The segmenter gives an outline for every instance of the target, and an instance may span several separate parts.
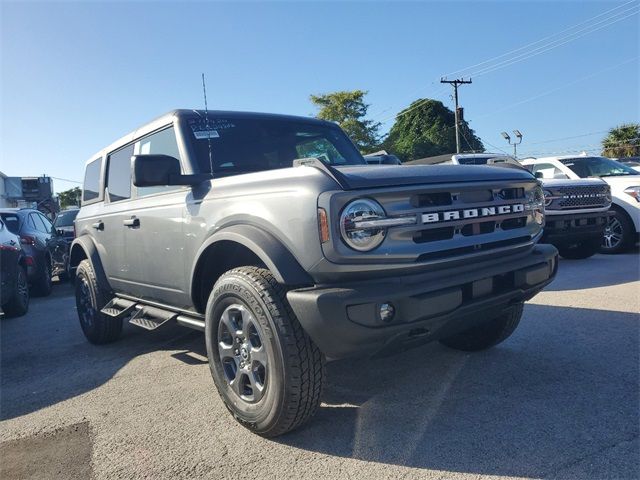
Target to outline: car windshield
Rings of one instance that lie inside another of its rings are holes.
[[[209,140],[211,145],[211,160],[214,175],[229,175],[291,167],[294,159],[315,157],[327,164],[335,166],[348,165],[366,165],[366,161],[338,126],[320,123],[264,118],[229,118],[213,117],[206,122],[201,118],[194,118],[188,121],[196,151],[199,166],[202,172],[210,172],[209,155]]]
[[[562,163],[573,171],[577,175],[582,178],[593,177],[606,177],[632,175],[638,175],[637,171],[619,162],[603,157],[579,157],[560,160]]]
[[[79,210],[70,210],[68,211],[63,211],[58,214],[54,223],[54,227],[66,227],[73,226],[74,222]]]
[[[17,235],[19,234],[20,226],[19,216],[15,214],[5,213],[0,214],[3,221],[10,232]]]

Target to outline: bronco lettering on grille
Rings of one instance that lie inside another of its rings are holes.
[[[422,214],[422,223],[430,223],[443,222],[464,219],[470,219],[474,218],[509,214],[523,212],[525,209],[524,204],[513,204],[511,205],[507,205],[467,209],[445,211]]]

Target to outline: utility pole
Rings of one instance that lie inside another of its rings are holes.
[[[463,78],[452,80],[447,80],[442,77],[440,83],[447,83],[453,85],[454,89],[455,111],[455,124],[456,146],[456,153],[460,153],[460,139],[459,130],[460,118],[458,100],[458,86],[464,84],[471,84],[472,82],[470,77],[467,81]]]

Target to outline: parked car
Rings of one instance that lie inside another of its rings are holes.
[[[631,156],[633,157],[628,157],[614,158],[611,160],[615,160],[635,170],[640,174],[640,156]]]
[[[29,293],[27,275],[27,258],[22,249],[19,237],[10,231],[4,221],[0,219],[0,313],[12,316],[21,316],[27,313],[29,304]]]
[[[473,165],[491,164],[501,166],[518,166],[525,167],[534,173],[544,187],[546,223],[541,243],[550,243],[558,248],[560,255],[569,259],[582,259],[590,257],[598,252],[608,220],[611,197],[610,187],[602,179],[569,179],[564,173],[560,178],[556,178],[553,171],[546,170],[535,164],[535,159],[526,159],[519,163],[513,156],[491,153],[478,153],[474,154],[454,154],[428,158],[409,163]]]
[[[70,246],[75,237],[75,219],[79,211],[78,207],[61,210],[56,217],[54,222],[54,226],[60,238],[64,264],[63,271],[58,273],[58,277],[64,280],[68,279],[70,275],[69,270],[69,258]]]
[[[375,153],[364,155],[365,162],[370,165],[401,165],[402,163],[398,157],[394,155],[385,153]]]
[[[604,232],[600,252],[605,253],[617,253],[625,251],[637,242],[640,231],[640,175],[636,170],[621,163],[605,157],[581,155],[568,155],[539,158],[532,160],[528,160],[524,163],[534,165],[539,170],[548,170],[554,178],[584,179],[589,177],[600,178],[606,182],[611,188],[612,203],[611,210],[614,214],[609,216]]]
[[[19,236],[22,247],[26,255],[32,259],[27,266],[28,279],[36,295],[46,296],[51,293],[52,285],[52,277],[63,271],[65,266],[64,259],[64,243],[51,222],[45,215],[34,209],[0,209],[0,216],[11,232]]]
[[[150,331],[170,322],[204,331],[211,374],[219,393],[236,420],[253,432],[270,437],[290,431],[309,419],[319,407],[325,373],[324,360],[395,351],[436,340],[451,348],[467,351],[488,349],[509,337],[520,321],[524,303],[552,281],[557,271],[557,251],[552,245],[538,245],[544,222],[544,196],[533,174],[521,168],[369,165],[343,131],[335,123],[309,118],[253,113],[176,110],[150,122],[95,154],[86,164],[81,208],[76,219],[77,236],[71,248],[71,268],[75,270],[76,303],[80,326],[90,343],[108,343],[120,337],[123,319]]]

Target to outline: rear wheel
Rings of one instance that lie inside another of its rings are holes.
[[[21,316],[27,314],[29,303],[29,292],[27,274],[23,266],[18,265],[16,272],[16,283],[14,295],[4,306],[3,308],[7,316]]]
[[[440,340],[440,342],[446,346],[457,350],[468,351],[477,351],[487,349],[496,345],[507,339],[516,329],[520,321],[523,311],[523,303],[519,303],[504,312],[494,319],[478,325],[454,335]]]
[[[50,259],[47,257],[45,257],[44,263],[42,270],[40,274],[34,282],[34,293],[39,296],[47,296],[51,294],[52,288],[52,268]]]
[[[324,379],[324,357],[301,327],[286,299],[286,289],[277,283],[269,270],[255,267],[241,267],[227,272],[217,281],[209,298],[206,313],[206,340],[209,363],[214,382],[224,403],[239,423],[254,432],[266,437],[281,435],[300,426],[313,416],[318,407]]]
[[[567,247],[559,248],[559,252],[562,257],[566,259],[584,259],[588,258],[592,256],[599,251],[601,241],[599,237],[594,240],[588,240],[573,246]]]
[[[630,248],[633,242],[635,230],[631,221],[623,211],[617,209],[612,209],[613,215],[609,216],[607,224],[604,232],[602,244],[600,248],[600,253],[611,254],[620,253]]]
[[[103,344],[115,341],[120,335],[122,328],[122,319],[116,319],[108,315],[101,313],[101,309],[105,306],[109,299],[110,295],[98,282],[93,268],[88,260],[84,260],[77,266],[75,287],[76,299],[76,305],[81,327],[87,339],[94,344]]]

